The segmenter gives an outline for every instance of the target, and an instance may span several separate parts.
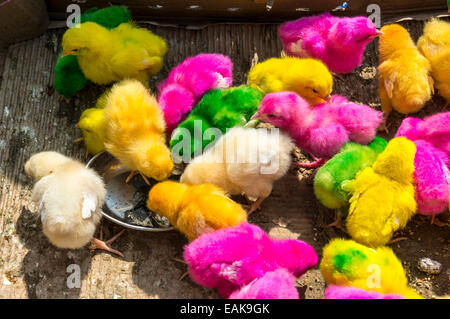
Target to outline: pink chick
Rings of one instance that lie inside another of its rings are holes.
[[[261,102],[257,113],[251,118],[270,123],[287,132],[296,143],[298,147],[316,157],[322,157],[311,164],[297,163],[297,165],[308,167],[317,167],[324,163],[324,158],[329,158],[336,154],[346,142],[352,141],[364,145],[372,141],[376,134],[376,130],[382,120],[382,113],[371,108],[369,106],[350,102],[343,96],[333,95],[330,101],[311,107],[308,102],[294,92],[277,92],[266,95]]]
[[[401,295],[393,294],[383,294],[373,291],[367,291],[362,289],[349,286],[343,286],[329,285],[325,291],[325,299],[405,299]]]
[[[446,146],[439,131],[439,125],[443,123],[436,120],[439,118],[434,115],[423,120],[416,118],[409,117],[404,119],[397,132],[396,137],[403,136],[413,141],[416,146],[416,151],[414,159],[414,165],[415,197],[418,207],[418,212],[423,215],[432,215],[431,222],[441,226],[443,224],[436,220],[435,222],[435,215],[444,212],[449,204],[450,192],[450,173],[448,167],[450,163],[448,155],[436,146]],[[445,131],[445,128],[441,126],[441,131]],[[447,140],[450,139],[448,133],[447,134]]]
[[[305,57],[310,57],[318,59],[325,63],[330,70],[335,73],[348,73],[357,67],[361,65],[362,58],[365,47],[369,43],[376,37],[383,33],[375,28],[377,27],[366,17],[361,16],[355,17],[335,17],[328,13],[310,17],[305,17],[292,21],[286,22],[279,27],[279,32],[285,53],[290,56]]]
[[[290,272],[282,268],[272,272],[268,272],[263,276],[254,280],[245,286],[238,290],[237,290],[230,294],[229,299],[299,299],[298,291],[295,287],[295,277]]]
[[[188,265],[188,269],[192,279],[199,284],[211,288],[216,288],[221,296],[227,298],[235,291],[249,284],[254,280],[262,277],[267,273],[283,268],[290,272],[294,277],[298,277],[317,264],[318,258],[313,248],[305,242],[298,240],[278,240],[272,239],[258,226],[247,223],[244,223],[238,226],[222,229],[202,235],[185,247],[184,258]]]
[[[200,54],[195,56],[186,58],[184,61],[172,69],[167,79],[158,85],[158,102],[163,112],[167,127],[167,132],[171,133],[176,126],[181,122],[193,107],[207,91],[219,88],[229,88],[232,84],[232,62],[229,57],[219,54]]]

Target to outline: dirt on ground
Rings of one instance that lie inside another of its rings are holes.
[[[0,165],[0,298],[220,298],[216,291],[198,286],[188,276],[180,282],[179,278],[186,270],[186,266],[173,258],[181,258],[186,240],[179,232],[152,233],[127,230],[112,246],[124,253],[124,259],[101,251],[59,249],[50,244],[42,232],[40,221],[30,200],[32,184],[23,171],[23,164],[34,153],[46,150],[55,150],[85,161],[85,152],[82,145],[72,143],[81,134],[74,126],[83,110],[92,106],[99,95],[105,88],[91,85],[77,94],[69,103],[51,90],[58,46],[63,30],[50,30],[42,37],[13,45],[6,52],[0,52]],[[168,40],[169,50],[163,70],[152,79],[152,88],[166,77],[171,68],[188,56],[203,52],[216,52],[229,55],[234,63],[234,85],[246,83],[246,74],[256,53],[261,61],[273,56],[280,56],[281,45],[277,35],[277,24],[255,25],[218,24],[195,29],[144,25]],[[315,198],[312,186],[312,170],[292,167],[285,177],[275,183],[273,193],[263,202],[261,211],[251,215],[249,221],[263,228],[271,237],[301,239],[312,245],[321,259],[322,250],[332,237],[349,237],[343,231],[326,226],[334,220],[334,212],[322,206]],[[431,225],[428,217],[415,215],[405,228],[393,237],[407,236],[407,240],[399,241],[391,246],[404,265],[410,286],[427,299],[449,294],[450,243],[449,228]],[[362,66],[350,74],[342,76],[343,80],[335,79],[334,93],[346,95],[350,100],[367,104],[376,109],[380,109],[377,87],[376,67],[378,63],[377,40],[367,47]],[[301,298],[323,298],[325,283],[317,265],[296,281]],[[417,263],[422,257],[428,257],[441,263],[443,267],[439,275],[430,275],[418,270]],[[422,118],[440,111],[445,103],[444,99],[436,95],[419,113],[410,115]],[[404,116],[393,111],[388,122],[390,134],[380,133],[381,137],[392,139]],[[106,239],[119,232],[123,228],[104,219],[101,226]],[[423,27],[423,21],[402,22],[416,41]],[[81,282],[78,287],[73,279],[79,266]],[[309,157],[298,151],[296,160],[311,161]],[[440,215],[441,220],[448,220],[449,212]]]

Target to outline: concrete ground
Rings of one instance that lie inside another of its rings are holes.
[[[6,51],[0,52],[0,200],[0,298],[219,298],[215,291],[200,287],[187,278],[182,281],[177,280],[186,270],[185,265],[174,261],[174,257],[181,257],[186,240],[179,232],[148,233],[129,230],[112,245],[124,253],[124,259],[100,251],[56,249],[45,237],[30,201],[32,183],[23,172],[24,162],[34,153],[46,150],[55,150],[85,161],[83,145],[72,143],[81,134],[74,126],[83,110],[92,106],[104,88],[92,85],[80,92],[69,103],[52,91],[53,72],[57,57],[57,48],[63,29],[48,30],[42,37],[10,46]],[[256,53],[261,61],[280,54],[281,48],[275,24],[218,24],[195,29],[176,27],[161,27],[147,24],[146,27],[167,39],[169,50],[162,72],[152,79],[152,87],[166,77],[171,68],[188,56],[203,52],[216,52],[229,55],[234,63],[234,85],[245,83],[248,70]],[[321,257],[322,248],[331,238],[347,236],[340,231],[325,226],[333,220],[333,212],[321,206],[315,198],[312,189],[311,171],[292,167],[287,175],[276,183],[272,195],[263,203],[261,211],[252,215],[249,221],[263,227],[271,236],[279,238],[297,238],[310,243]],[[399,235],[406,235],[409,239],[391,246],[402,261],[412,287],[428,299],[449,294],[450,239],[449,228],[430,225],[427,218],[417,214]],[[376,69],[378,58],[375,41],[367,47],[363,64],[351,74],[343,76],[344,81],[336,79],[334,93],[346,95],[351,100],[368,104],[376,109],[380,108],[377,87]],[[317,267],[296,281],[302,298],[323,298],[324,281]],[[443,263],[443,271],[438,275],[427,275],[417,269],[417,260],[423,257],[428,257]],[[422,110],[413,116],[423,117],[440,111],[445,103],[441,97],[435,96]],[[72,278],[68,268],[72,263],[80,266],[81,284],[79,288],[68,288],[67,280]],[[392,138],[404,116],[394,112],[390,118],[390,135],[380,133],[381,137]],[[421,33],[423,21],[408,21],[402,23],[416,40]],[[102,225],[106,239],[121,230],[119,226],[104,220]],[[448,220],[448,212],[441,217]]]

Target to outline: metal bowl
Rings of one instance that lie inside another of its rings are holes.
[[[131,183],[125,183],[126,178],[130,172],[130,170],[121,165],[119,161],[107,152],[102,152],[91,158],[86,165],[86,167],[94,169],[103,179],[106,185],[107,193],[104,207],[102,213],[105,218],[124,227],[136,230],[154,232],[162,232],[174,230],[175,228],[170,226],[166,227],[155,227],[143,226],[130,223],[125,220],[125,213],[131,211],[135,208],[134,197],[137,191],[136,187]],[[152,213],[157,217],[162,218],[156,214]],[[140,176],[133,178],[141,178]]]

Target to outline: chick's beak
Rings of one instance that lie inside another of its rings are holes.
[[[325,101],[329,103],[331,100],[331,95],[326,96],[324,99],[323,97],[324,101]]]
[[[384,34],[382,31],[377,29],[376,32],[375,36],[380,36]]]
[[[259,112],[257,112],[249,119],[252,120],[259,120],[259,116],[260,116]]]

